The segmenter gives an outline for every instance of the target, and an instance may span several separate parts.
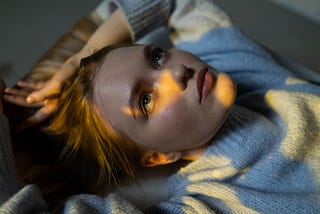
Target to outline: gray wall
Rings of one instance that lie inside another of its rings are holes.
[[[100,0],[19,0],[0,0],[0,25],[1,29],[0,38],[0,77],[5,80],[6,85],[12,85],[27,72],[41,55],[52,45],[54,41],[72,25],[76,19],[89,12],[94,9]]]

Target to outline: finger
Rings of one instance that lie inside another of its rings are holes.
[[[51,113],[46,110],[39,109],[36,113],[29,117],[17,126],[16,129],[18,132],[21,131],[25,130],[31,127],[35,126],[39,124],[50,117]]]
[[[46,82],[32,82],[22,81],[18,81],[17,84],[19,87],[23,87],[28,88],[35,90],[39,90],[45,87]]]
[[[36,91],[30,94],[27,98],[27,102],[30,103],[40,102],[45,100],[45,99],[54,97],[60,93],[61,88],[61,84],[57,82],[52,82],[50,81],[48,85],[42,89],[38,91]]]
[[[18,96],[4,95],[3,97],[5,100],[6,101],[10,103],[24,107],[35,108],[39,108],[43,106],[43,102],[39,103],[27,103],[25,97],[23,96]]]
[[[51,114],[55,111],[58,105],[58,103],[59,99],[48,99],[44,101],[45,106],[46,107],[42,109],[44,113]]]
[[[31,93],[27,91],[27,90],[15,88],[6,88],[5,91],[6,95],[7,94],[18,96],[23,96],[25,97],[29,94]]]

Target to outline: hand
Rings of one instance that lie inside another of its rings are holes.
[[[34,108],[38,109],[35,113],[18,125],[17,130],[23,130],[30,127],[37,125],[44,121],[48,118],[53,114],[57,107],[59,97],[64,83],[75,74],[78,68],[80,63],[81,55],[79,54],[70,58],[61,66],[50,80],[46,82],[32,82],[20,81],[16,84],[21,88],[8,88],[4,91],[8,94],[4,96],[5,100],[16,105],[29,108]]]
[[[47,99],[49,99],[52,97],[58,97],[61,92],[61,90],[65,82],[73,76],[76,72],[79,67],[81,58],[83,57],[80,52],[67,60],[55,73],[51,79],[44,84],[43,81],[41,87],[39,87],[33,92],[29,94],[26,98],[26,102],[31,104],[32,103],[37,103],[42,102]],[[32,87],[35,85],[29,85]],[[25,86],[28,87],[28,85]]]
[[[20,123],[17,127],[17,131],[21,131],[33,126],[39,124],[45,120],[50,117],[50,116],[55,110],[57,106],[58,102],[58,97],[51,97],[39,102],[35,102],[31,103],[27,101],[26,97],[31,93],[35,91],[43,90],[46,86],[47,83],[43,82],[28,82],[20,81],[16,84],[22,88],[6,88],[4,98],[6,101],[22,107],[34,108],[38,110],[32,115],[28,117]]]

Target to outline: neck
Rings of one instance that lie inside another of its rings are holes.
[[[198,160],[203,154],[207,149],[209,145],[210,144],[205,144],[203,145],[202,145],[196,148],[186,150],[182,151],[182,158],[180,159],[191,161]]]

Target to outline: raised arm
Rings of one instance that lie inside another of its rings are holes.
[[[58,69],[50,80],[46,82],[24,82],[22,81],[18,82],[18,86],[31,89],[34,92],[28,95],[25,91],[14,88],[7,88],[5,98],[8,102],[27,107],[41,107],[33,115],[28,118],[21,124],[20,129],[24,129],[37,124],[45,120],[55,111],[57,104],[57,98],[61,91],[62,85],[77,72],[81,59],[91,54],[101,48],[105,46],[113,44],[126,43],[131,41],[130,32],[127,24],[120,10],[116,9],[99,27],[93,34],[83,48],[77,53],[71,57]]]
[[[72,76],[74,75],[80,64],[80,60],[85,57],[91,54],[95,51],[107,45],[122,43],[130,41],[130,33],[127,25],[120,10],[115,10],[112,14],[94,33],[90,38],[84,47],[76,54],[67,60],[59,70],[55,74],[50,82],[47,87],[42,90],[29,95],[28,98],[31,101],[35,101],[35,102],[43,100],[55,93],[59,93],[61,88],[62,84]],[[54,88],[58,88],[54,90]]]

